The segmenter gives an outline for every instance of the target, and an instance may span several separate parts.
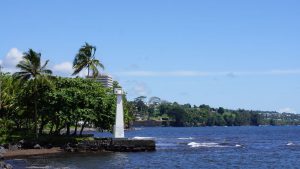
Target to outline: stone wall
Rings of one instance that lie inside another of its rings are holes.
[[[153,140],[140,140],[126,139],[102,138],[98,138],[98,139],[90,141],[83,141],[75,145],[67,145],[65,148],[66,151],[80,151],[78,152],[87,151],[105,151],[124,152],[128,152],[149,151],[155,151],[156,147],[155,146],[155,141]]]

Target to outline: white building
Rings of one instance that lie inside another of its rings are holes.
[[[103,86],[107,88],[112,88],[113,86],[113,80],[111,76],[109,75],[103,74],[99,74],[95,79],[97,82],[103,83],[102,84]],[[95,78],[91,77],[86,77],[89,78],[93,78],[93,79]]]

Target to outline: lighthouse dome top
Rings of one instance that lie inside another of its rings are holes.
[[[120,95],[124,94],[123,90],[121,89],[123,88],[115,88],[114,90],[114,94],[119,95]]]

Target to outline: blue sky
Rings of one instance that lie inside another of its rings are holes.
[[[300,0],[251,0],[246,1],[234,0],[212,0],[208,1],[194,0],[161,0],[141,1],[137,0],[115,1],[86,0],[76,1],[66,0],[32,1],[5,0],[0,2],[0,60],[6,71],[15,71],[14,66],[19,60],[23,52],[31,48],[42,53],[43,60],[50,59],[50,66],[57,75],[69,76],[72,71],[71,66],[74,56],[81,45],[88,42],[98,47],[96,55],[106,67],[105,72],[110,74],[121,83],[131,99],[140,95],[157,96],[166,100],[198,105],[203,104],[208,104],[214,107],[237,108],[284,111],[291,112],[300,112],[300,9]]]

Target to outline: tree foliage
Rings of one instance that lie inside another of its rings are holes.
[[[98,66],[104,69],[104,68],[103,64],[97,59],[95,57],[96,47],[91,45],[87,43],[84,44],[79,50],[74,59],[73,64],[74,71],[73,75],[76,75],[86,68],[87,68],[88,72],[88,78],[90,75],[90,71],[92,71],[92,76],[95,77],[99,74]]]
[[[0,105],[0,136],[9,137],[14,133],[18,132],[24,135],[31,136],[35,135],[35,139],[40,135],[72,135],[82,134],[85,127],[95,127],[101,130],[112,131],[115,117],[116,101],[116,97],[113,93],[112,88],[106,88],[100,83],[92,79],[55,77],[51,76],[52,71],[47,68],[48,60],[42,65],[41,54],[29,48],[29,51],[23,54],[23,58],[17,65],[18,71],[12,75],[8,73],[4,74],[0,72],[1,82]],[[92,71],[95,77],[98,73],[97,67],[105,67],[95,57],[96,47],[90,45],[87,43],[79,49],[79,51],[74,60],[75,75],[85,68]],[[124,116],[125,122],[128,127],[132,118],[132,113],[128,110],[131,108],[124,94]],[[115,80],[114,87],[121,87]],[[4,139],[0,137],[0,142]]]
[[[19,81],[19,83],[20,87],[25,84],[25,81],[29,81],[32,85],[31,84],[34,98],[33,96],[34,109],[34,127],[36,132],[36,137],[38,137],[38,106],[37,104],[39,97],[38,87],[39,83],[45,83],[49,82],[48,76],[52,74],[52,71],[46,68],[47,64],[48,64],[49,60],[46,60],[46,61],[42,66],[41,61],[41,53],[36,52],[31,49],[29,49],[29,51],[24,53],[23,56],[22,60],[18,63],[16,67],[21,71],[14,73],[14,78]]]
[[[17,131],[23,131],[30,135],[38,131],[39,135],[43,134],[58,135],[62,134],[69,135],[82,134],[84,128],[89,126],[98,128],[102,131],[105,130],[112,131],[115,117],[116,101],[116,97],[110,88],[104,88],[100,83],[93,80],[78,78],[71,78],[55,77],[51,79],[52,86],[50,86],[44,83],[38,83],[37,85],[31,80],[23,82],[21,88],[18,83],[19,82],[13,80],[13,76],[9,74],[6,74],[1,76],[2,85],[0,119],[2,121],[1,128],[10,129]],[[124,95],[124,111],[126,124],[130,124],[132,114],[129,111],[129,105]],[[35,114],[35,106],[37,106],[37,117]],[[37,122],[38,130],[35,129]],[[38,93],[38,97],[36,97],[36,92]]]

